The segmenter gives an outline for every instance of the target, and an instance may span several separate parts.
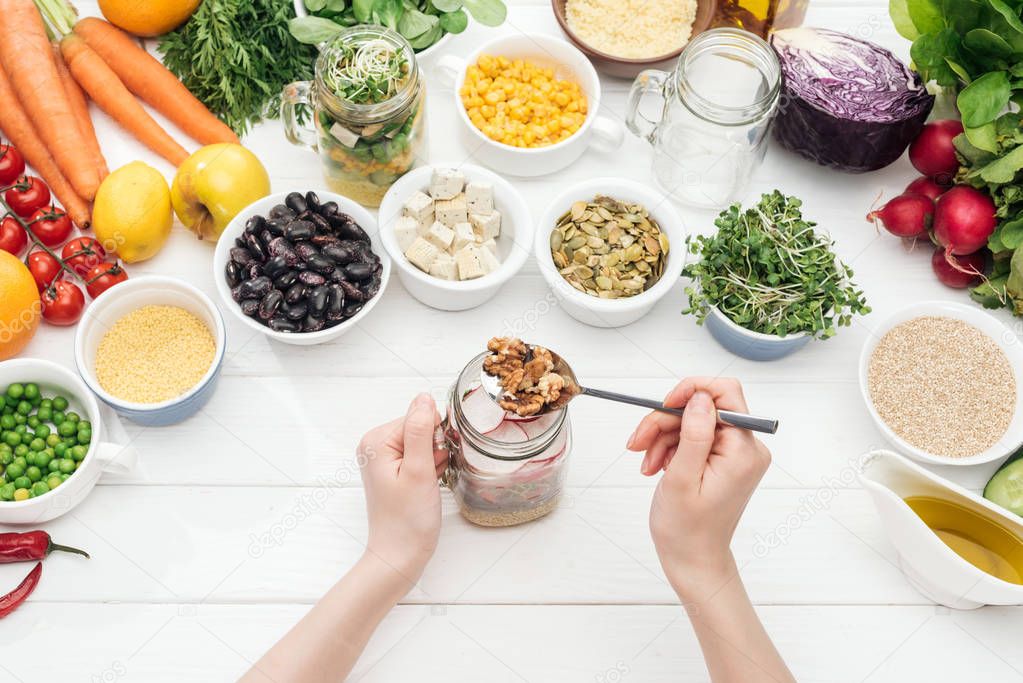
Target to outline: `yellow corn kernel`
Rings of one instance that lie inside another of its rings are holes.
[[[491,119],[495,117],[496,111],[494,107],[490,105],[484,105],[480,107],[480,112],[482,116],[486,119]]]

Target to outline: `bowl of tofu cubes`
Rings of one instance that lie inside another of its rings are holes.
[[[402,176],[385,195],[379,213],[382,242],[404,287],[416,298],[427,305],[442,310],[454,311],[470,309],[486,302],[524,265],[531,251],[535,227],[526,202],[510,183],[496,173],[477,166],[463,164],[458,166],[439,165],[420,167]]]

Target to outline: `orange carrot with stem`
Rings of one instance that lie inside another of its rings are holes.
[[[93,158],[100,183],[109,173],[107,164],[99,145],[85,95],[70,73],[60,51],[59,45],[54,46],[55,59],[60,77],[76,118],[83,145]]]
[[[97,18],[84,18],[75,24],[74,33],[82,37],[93,50],[97,52],[118,76],[130,91],[170,120],[189,136],[205,145],[217,143],[239,143],[238,137],[230,128],[215,116],[162,64],[147,52],[125,32],[105,21]]]
[[[189,155],[144,109],[100,56],[89,47],[82,38],[70,33],[61,40],[61,51],[74,78],[96,104],[141,142],[176,166],[180,165]]]
[[[12,86],[5,73],[0,68],[0,100],[6,104],[0,108],[0,129],[41,177],[60,202],[74,223],[83,229],[89,228],[91,221],[91,213],[89,205],[76,193],[51,156],[27,115],[18,102]]]
[[[92,200],[100,183],[90,155],[85,154],[78,138],[78,125],[60,80],[43,20],[32,0],[0,0],[0,65],[8,77],[19,102],[63,174],[82,198]]]

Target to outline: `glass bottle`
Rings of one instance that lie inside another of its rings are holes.
[[[631,88],[626,115],[627,126],[636,135],[647,139],[653,145],[653,168],[655,179],[663,191],[682,203],[719,210],[741,199],[751,176],[764,158],[768,131],[778,104],[781,87],[781,71],[777,56],[768,43],[755,34],[737,28],[718,28],[700,34],[690,42],[680,56],[673,71],[647,70],[640,73]],[[661,115],[658,121],[649,120],[640,110],[641,102],[647,92],[656,92],[663,100]]]
[[[732,26],[744,29],[765,38],[772,30],[796,27],[802,25],[810,0],[719,0],[711,25],[713,27]]]
[[[483,361],[489,354],[484,352],[469,362],[451,388],[442,430],[443,446],[449,453],[449,464],[442,481],[452,492],[462,515],[469,521],[482,526],[510,526],[535,520],[551,512],[558,505],[564,485],[572,442],[570,421],[567,407],[539,417],[523,418],[503,410],[483,391],[479,379]]]
[[[367,207],[377,207],[388,189],[398,178],[416,166],[426,153],[425,86],[413,49],[401,35],[385,27],[362,25],[346,29],[321,50],[315,66],[314,81],[292,83],[285,87],[281,107],[281,115],[287,137],[293,144],[310,147],[319,153],[328,189],[346,196]],[[403,79],[389,99],[372,103],[359,103],[346,99],[328,85],[331,70],[338,65],[342,51],[373,42],[403,56],[407,66]],[[300,107],[311,108],[314,129],[302,123]]]

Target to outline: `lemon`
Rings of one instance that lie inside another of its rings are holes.
[[[116,251],[123,261],[133,263],[151,258],[163,247],[170,233],[173,223],[173,216],[170,189],[165,179],[159,172],[142,162],[137,161],[128,164],[110,174],[100,186],[97,192],[93,209],[93,227],[96,237],[107,251]]]

